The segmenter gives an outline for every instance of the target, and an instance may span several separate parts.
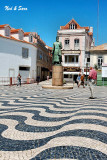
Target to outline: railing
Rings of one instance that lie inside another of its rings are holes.
[[[67,63],[63,62],[62,65],[65,66],[75,67],[79,67],[80,65],[80,63],[78,62],[76,63],[75,61],[74,63],[70,62],[65,62]]]
[[[9,85],[10,83],[10,77],[0,77],[0,85]]]
[[[0,85],[16,85],[18,82],[17,77],[0,77]],[[29,84],[30,83],[34,83],[34,79],[28,78],[22,78],[21,81],[22,84],[27,84],[25,83]]]

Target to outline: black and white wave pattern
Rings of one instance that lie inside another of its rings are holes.
[[[43,89],[39,86],[32,84],[34,85],[22,86],[20,89],[15,86],[11,88],[7,87],[1,87],[0,94],[0,156],[0,160],[6,159],[14,160],[18,160],[22,159],[29,160],[41,160],[64,159],[92,160],[107,160],[107,97],[106,99],[107,92],[107,88],[96,87],[96,99],[89,100],[90,92],[87,86],[85,89],[81,88],[75,88],[72,90],[49,90]],[[8,151],[8,155],[6,154]]]

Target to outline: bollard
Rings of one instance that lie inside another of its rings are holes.
[[[12,77],[10,77],[10,87],[12,84]]]

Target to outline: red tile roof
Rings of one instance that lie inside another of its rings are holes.
[[[9,26],[11,28],[8,24],[3,24],[5,25],[0,25],[0,28],[6,28],[4,27]]]
[[[20,31],[18,30],[22,30],[23,31],[24,35],[25,36],[30,34],[31,33],[34,35],[35,33],[37,37],[36,36],[37,40],[38,40],[45,45],[46,45],[44,41],[40,38],[40,36],[36,33],[30,32],[25,32],[24,34],[24,31],[22,29],[18,29],[12,28],[7,24],[3,24],[5,25],[0,25],[0,28],[5,28],[3,27],[9,26],[11,29],[11,34],[17,33]],[[30,44],[34,46],[35,46],[35,45],[31,43],[24,40],[20,40],[13,37],[14,36],[7,37],[0,34],[0,37],[12,40],[18,41],[24,43]],[[49,47],[48,45],[48,47],[51,51],[52,47]]]
[[[26,36],[30,34],[32,32],[24,32],[24,36]]]
[[[7,37],[0,34],[0,37],[12,40],[18,41],[24,43],[30,44],[33,45],[33,44],[24,40],[19,40],[13,37],[14,36]]]
[[[89,36],[92,36],[94,34],[92,32],[88,32]]]
[[[3,28],[9,24],[3,24],[5,25],[0,25],[0,28]]]
[[[46,45],[47,48],[51,50],[53,49],[53,48]]]
[[[70,29],[69,25],[70,27],[70,24],[74,23],[75,25],[76,23],[77,29],[87,29],[85,30],[89,31],[89,27],[81,27],[73,18],[72,20],[68,22],[65,26],[61,26],[61,28],[60,26],[61,30],[66,29]]]
[[[106,50],[107,52],[107,43],[104,43],[104,44],[96,46],[89,50],[92,51],[102,51]]]
[[[20,29],[11,29],[11,33],[18,33]]]

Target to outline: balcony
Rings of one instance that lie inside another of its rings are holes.
[[[68,66],[71,67],[79,67],[80,65],[79,59],[79,55],[75,55],[69,54],[71,55],[64,55],[64,60],[62,64],[63,66],[68,67]]]
[[[65,67],[69,67],[67,66],[72,67],[80,67],[80,63],[73,62],[75,63],[71,62],[73,63],[69,62],[62,62],[62,65]]]

